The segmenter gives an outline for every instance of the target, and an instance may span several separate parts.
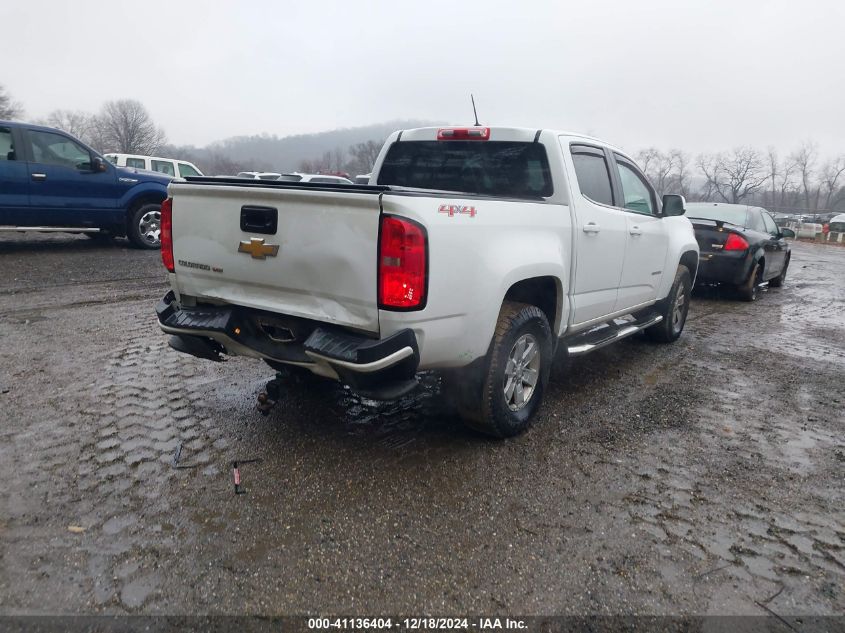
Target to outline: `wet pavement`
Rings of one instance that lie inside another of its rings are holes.
[[[255,410],[256,396],[273,372],[259,362],[237,358],[217,365],[170,351],[155,322],[153,307],[166,289],[158,254],[66,236],[0,236],[0,613],[456,614],[460,613],[577,614],[843,614],[845,604],[845,248],[796,243],[786,286],[767,290],[755,304],[739,303],[720,290],[697,293],[682,340],[667,346],[631,339],[572,362],[558,360],[541,417],[526,435],[506,442],[488,440],[464,429],[440,394],[437,375],[424,376],[424,389],[398,403],[378,404],[357,398],[338,385],[309,379],[293,382],[284,401],[266,418]],[[240,468],[245,494],[233,494],[232,461],[254,459]]]

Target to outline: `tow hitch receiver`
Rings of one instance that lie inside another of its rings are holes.
[[[267,416],[281,398],[284,392],[284,387],[283,380],[285,376],[282,372],[277,372],[276,376],[265,385],[265,390],[259,393],[257,408],[263,415]]]

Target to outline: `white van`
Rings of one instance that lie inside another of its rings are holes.
[[[163,173],[172,177],[203,176],[202,172],[193,164],[187,161],[178,160],[160,157],[114,153],[108,153],[104,155],[108,160],[118,166],[141,169]]]

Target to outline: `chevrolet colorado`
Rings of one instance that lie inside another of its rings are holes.
[[[261,358],[274,367],[296,367],[345,383],[370,398],[395,399],[415,388],[417,372],[438,369],[463,418],[474,428],[501,438],[523,432],[540,407],[557,347],[575,357],[641,331],[656,341],[672,342],[682,334],[698,264],[698,246],[681,196],[666,195],[661,202],[637,165],[619,149],[593,138],[547,130],[479,126],[413,129],[392,133],[380,152],[369,185],[338,185],[199,178],[172,181],[162,209],[162,254],[172,289],[157,306],[158,321],[175,349],[215,361],[225,354]]]

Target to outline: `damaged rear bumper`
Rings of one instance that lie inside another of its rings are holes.
[[[279,363],[301,366],[317,374],[344,382],[363,396],[378,399],[394,399],[406,394],[417,386],[416,375],[420,357],[416,336],[411,329],[403,329],[384,339],[371,338],[320,322],[235,306],[211,306],[182,307],[177,304],[174,293],[170,291],[156,306],[160,329],[171,335],[170,346],[179,351],[210,360],[221,361],[221,354],[242,355]]]

